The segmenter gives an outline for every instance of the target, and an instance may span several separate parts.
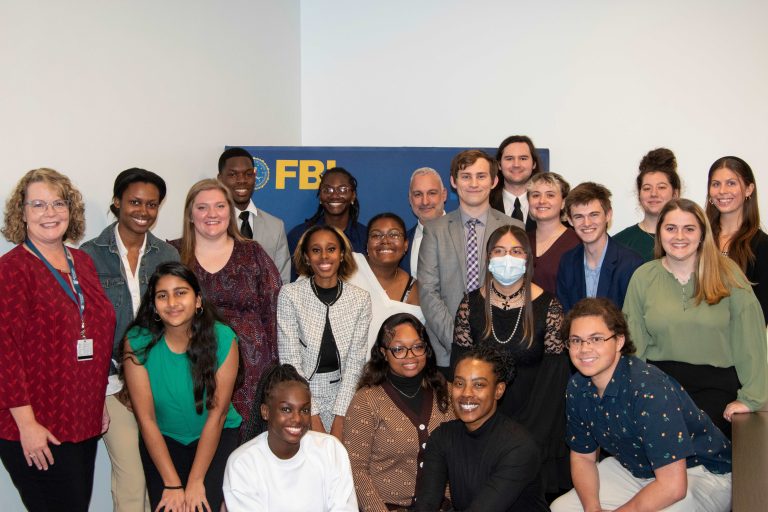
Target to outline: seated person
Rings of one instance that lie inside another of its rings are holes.
[[[417,483],[415,510],[433,512],[441,509],[446,483],[449,483],[453,510],[472,511],[521,511],[532,512],[549,510],[544,497],[540,474],[541,460],[538,446],[523,427],[503,414],[497,413],[497,402],[504,394],[507,382],[512,380],[514,369],[511,359],[492,347],[480,345],[464,353],[457,361],[451,392],[451,401],[458,419],[444,423],[433,432],[428,441],[424,456],[422,477]]]
[[[563,337],[567,339],[571,361],[580,373],[573,376],[566,391],[567,441],[571,449],[571,470],[575,488],[552,503],[552,512],[614,510],[729,511],[731,506],[731,444],[703,411],[699,409],[678,383],[657,368],[631,356],[635,349],[630,337],[627,323],[619,309],[609,299],[584,299],[576,304],[563,323]],[[612,455],[597,464],[597,448]]]
[[[311,397],[308,383],[290,364],[274,365],[264,375],[256,392],[256,400],[249,424],[245,427],[245,439],[251,439],[233,452],[227,462],[223,487],[228,512],[274,511],[287,512],[357,512],[358,508],[349,459],[341,442],[328,434],[310,431]]]
[[[565,198],[565,209],[568,219],[582,243],[561,255],[557,277],[557,295],[566,314],[579,300],[588,297],[607,297],[621,308],[623,304],[630,279],[637,268],[645,262],[640,255],[614,241],[607,233],[612,217],[611,192],[602,185],[591,182],[584,182],[575,187]]]

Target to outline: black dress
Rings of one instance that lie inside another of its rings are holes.
[[[514,336],[506,343],[516,324],[520,308],[503,309],[493,306],[493,317],[494,329],[499,341],[492,335],[488,338],[482,337],[485,326],[485,301],[479,289],[464,296],[457,313],[451,355],[451,374],[460,355],[477,343],[489,343],[500,349],[513,355],[516,367],[516,377],[512,383],[508,383],[506,391],[498,405],[498,410],[519,423],[527,429],[540,448],[543,462],[542,472],[545,492],[555,494],[572,487],[569,468],[569,454],[565,440],[565,391],[570,374],[569,360],[559,333],[563,317],[562,308],[556,297],[545,291],[532,302],[534,322],[533,342],[529,348],[527,340],[523,340],[523,318],[521,318]]]

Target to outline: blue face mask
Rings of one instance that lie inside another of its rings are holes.
[[[514,283],[524,276],[526,269],[526,260],[509,255],[501,257],[494,257],[490,259],[488,269],[491,273],[494,279],[503,286],[508,286]]]

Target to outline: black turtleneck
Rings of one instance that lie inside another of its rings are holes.
[[[420,413],[424,393],[424,389],[422,385],[424,371],[422,371],[412,377],[406,377],[397,375],[390,370],[387,373],[387,378],[392,386],[406,405],[416,414]]]

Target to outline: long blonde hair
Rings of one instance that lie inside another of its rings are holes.
[[[663,227],[665,218],[671,211],[678,210],[692,214],[696,219],[702,233],[702,238],[697,249],[697,263],[695,273],[695,281],[694,298],[696,306],[703,301],[710,305],[718,304],[723,298],[730,296],[730,290],[735,287],[742,288],[746,279],[735,264],[721,254],[715,242],[711,227],[705,214],[699,205],[688,199],[679,198],[670,200],[660,212],[659,219],[656,228],[656,238],[654,250],[656,259],[667,255],[661,243],[661,231]]]
[[[187,195],[185,202],[183,221],[183,231],[181,243],[180,258],[182,263],[192,268],[195,260],[195,252],[196,236],[192,218],[192,206],[197,195],[201,192],[211,190],[220,190],[224,195],[230,208],[230,219],[227,228],[227,233],[231,238],[241,241],[245,240],[239,232],[236,221],[236,211],[231,193],[227,187],[217,179],[204,179],[194,184],[190,189]]]

